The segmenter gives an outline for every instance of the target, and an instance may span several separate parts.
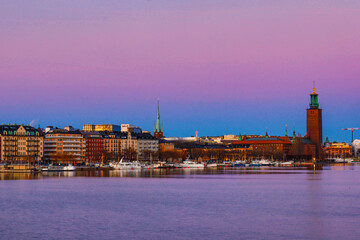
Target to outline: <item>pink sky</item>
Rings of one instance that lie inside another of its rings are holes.
[[[286,102],[296,109],[306,108],[313,79],[321,93],[320,102],[332,116],[328,122],[343,121],[338,126],[328,125],[331,135],[342,137],[337,132],[340,125],[356,124],[353,119],[359,119],[359,110],[347,110],[341,114],[345,119],[335,119],[341,108],[359,100],[360,46],[358,42],[360,38],[360,4],[356,1],[295,1],[291,3],[285,1],[185,1],[174,3],[167,1],[75,1],[13,1],[0,4],[0,81],[7,90],[2,92],[0,105],[8,114],[1,116],[4,122],[38,119],[41,124],[63,124],[61,116],[69,116],[67,121],[80,125],[84,122],[106,120],[110,122],[145,120],[138,123],[150,129],[154,118],[153,109],[154,102],[160,96],[164,108],[163,115],[172,108],[183,109],[183,104],[201,105],[222,103],[226,106],[246,102],[243,111],[248,106],[259,108],[259,118],[265,118],[260,114],[274,108],[277,115],[283,115],[278,104]],[[202,132],[219,133],[228,129],[256,129],[251,119],[230,122],[223,125],[214,117],[214,126],[222,126],[217,130],[202,128]],[[194,129],[188,130],[189,121],[178,122],[175,113],[167,122],[170,135],[191,134]],[[131,114],[124,117],[121,112],[110,114],[103,118],[93,117],[92,112],[112,111],[119,108]],[[202,108],[195,111],[200,116],[210,114]],[[226,115],[223,105],[213,111]],[[49,119],[46,110],[54,113],[58,117]],[[28,110],[29,106],[38,110],[33,116]],[[194,118],[194,122],[200,126],[202,120]],[[302,121],[291,119],[299,124],[305,125]],[[276,129],[284,127],[268,124]],[[26,115],[19,114],[23,107]],[[150,115],[146,117],[142,116],[144,112]],[[80,109],[81,115],[74,114]],[[59,112],[53,111],[54,106]]]

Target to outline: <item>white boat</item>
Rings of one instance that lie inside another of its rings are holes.
[[[335,157],[334,162],[339,163],[349,163],[353,162],[353,159],[349,158],[336,158]]]
[[[133,161],[135,162],[131,162],[132,168],[133,169],[139,169],[147,167],[146,166],[142,164],[138,161]]]
[[[217,165],[219,164],[215,163],[210,163],[205,165],[207,166],[205,167],[210,168],[217,168]]]
[[[258,160],[253,160],[250,164],[251,167],[260,166],[261,166],[260,161]]]
[[[123,158],[117,163],[110,163],[110,167],[114,169],[115,170],[131,170],[145,168],[145,165],[140,164],[140,162],[139,161],[129,162],[123,162]]]
[[[292,161],[289,161],[285,162],[280,162],[279,165],[281,167],[288,167],[292,166],[294,162]]]
[[[75,171],[76,169],[76,167],[70,164],[65,166],[64,165],[64,170],[62,171]]]
[[[205,165],[200,163],[196,163],[192,161],[188,160],[187,160],[180,164],[180,167],[185,168],[205,168]]]
[[[76,167],[71,164],[65,165],[55,165],[51,164],[48,166],[43,166],[41,167],[41,171],[75,171],[76,169]]]
[[[117,163],[110,163],[110,167],[111,167],[115,170],[131,170],[132,168],[132,164],[129,162],[123,162],[123,158]]]
[[[273,164],[269,161],[270,160],[265,159],[261,159],[259,162],[260,165],[263,166],[269,166]]]

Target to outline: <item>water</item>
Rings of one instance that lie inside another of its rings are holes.
[[[24,179],[13,181],[0,181],[0,239],[360,239],[360,220],[360,165],[325,166],[322,170],[304,169],[286,169],[210,170],[173,170],[133,171],[127,172],[115,171],[99,172],[95,171],[71,173],[27,174],[0,174],[0,179]]]

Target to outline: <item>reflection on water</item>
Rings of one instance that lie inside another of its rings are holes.
[[[25,173],[0,173],[0,180],[27,180],[48,178],[71,177],[134,177],[157,178],[185,178],[197,175],[228,175],[261,174],[320,174],[324,170],[354,170],[356,164],[331,164],[333,165],[320,166],[322,165],[295,168],[287,167],[259,167],[237,168],[207,169],[153,169],[117,170],[94,170],[80,171],[58,172],[47,172]],[[313,177],[314,181],[319,178]]]
[[[288,169],[284,168],[229,168],[227,169],[161,169],[143,170],[139,169],[133,170],[96,170],[80,171],[58,172],[50,172],[28,173],[0,173],[0,180],[20,180],[41,179],[46,178],[69,177],[146,177],[151,178],[153,177],[158,178],[162,177],[169,178],[173,177],[184,178],[194,175],[225,175],[248,174],[300,174],[310,172],[305,168],[299,168],[295,169],[289,168]]]
[[[203,169],[159,169],[155,170],[48,172],[35,174],[23,173],[0,173],[0,179],[4,180],[37,179],[41,181],[0,181],[0,239],[226,239],[358,239],[360,234],[359,222],[360,212],[358,205],[360,189],[360,165],[334,165],[324,167],[320,170],[316,168],[232,168],[213,170]]]

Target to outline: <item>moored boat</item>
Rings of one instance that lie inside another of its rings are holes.
[[[210,163],[205,165],[207,166],[205,167],[210,168],[217,168],[218,164],[216,163]]]
[[[288,167],[293,166],[294,162],[292,161],[289,161],[285,162],[280,162],[279,165],[281,167]]]
[[[187,160],[180,164],[180,167],[185,168],[203,168],[205,167],[204,164],[198,163],[192,162],[194,161]]]
[[[56,165],[50,164],[47,166],[41,166],[40,169],[42,171],[75,171],[76,169],[76,167],[75,166],[71,164],[63,165]]]

